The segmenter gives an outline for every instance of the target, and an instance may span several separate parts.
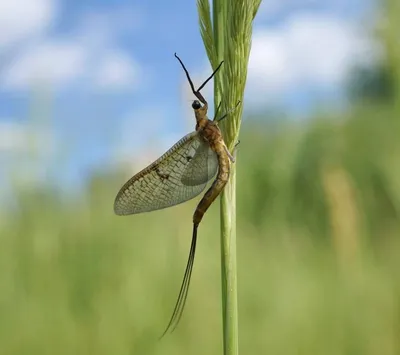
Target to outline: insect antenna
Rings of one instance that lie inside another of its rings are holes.
[[[190,250],[187,265],[182,283],[176,304],[173,313],[169,322],[165,330],[160,339],[171,329],[171,332],[173,332],[177,326],[182,316],[186,301],[188,293],[191,277],[195,255],[197,238],[197,232],[198,224],[193,224],[193,232]]]
[[[175,52],[175,57],[177,58],[181,65],[185,73],[190,85],[191,89],[193,93],[199,100],[201,102],[206,105],[208,103],[207,102],[199,91],[210,81],[220,68],[222,65],[224,61],[222,61],[214,71],[203,83],[197,90],[195,90],[194,85],[186,68],[182,61],[177,55]]]

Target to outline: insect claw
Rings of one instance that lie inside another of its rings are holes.
[[[237,150],[238,145],[240,144],[240,140],[238,140],[234,147],[233,152],[233,160],[232,162],[234,163],[236,158]]]
[[[235,163],[235,159],[233,155],[229,152],[229,149],[225,146],[227,145],[224,145],[224,149],[226,153],[228,156],[229,160],[233,163]]]
[[[236,110],[237,108],[241,103],[240,99],[235,106],[235,107],[227,111],[221,118],[217,119],[214,118],[215,121],[219,123],[220,122],[224,119],[230,114]]]

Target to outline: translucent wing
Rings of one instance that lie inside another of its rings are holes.
[[[197,149],[195,154],[186,167],[181,178],[182,183],[185,185],[192,186],[204,184],[208,182],[216,173],[218,168],[218,161],[215,152],[211,150],[207,144],[201,143]]]
[[[127,181],[117,194],[114,205],[114,210],[117,215],[125,215],[151,211],[169,207],[184,202],[193,198],[203,191],[207,183],[216,173],[218,166],[217,156],[200,137],[197,132],[193,132],[185,136],[156,161]]]

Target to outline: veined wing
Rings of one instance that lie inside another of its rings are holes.
[[[207,183],[216,173],[218,166],[217,156],[201,138],[197,132],[193,132],[185,136],[157,160],[126,182],[117,194],[114,205],[114,210],[117,215],[127,215],[151,211],[161,209],[179,204],[195,197],[203,191]]]
[[[193,186],[200,185],[206,183],[216,174],[218,167],[218,160],[215,152],[206,144],[202,142],[197,149],[195,154],[186,167],[182,175],[181,180],[183,184],[189,186]]]

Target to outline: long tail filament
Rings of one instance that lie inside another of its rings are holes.
[[[197,238],[197,234],[198,224],[194,224],[190,251],[186,268],[184,276],[178,297],[173,313],[166,329],[162,335],[161,338],[171,329],[171,332],[173,332],[177,326],[182,316],[188,293],[191,277],[195,255]]]

